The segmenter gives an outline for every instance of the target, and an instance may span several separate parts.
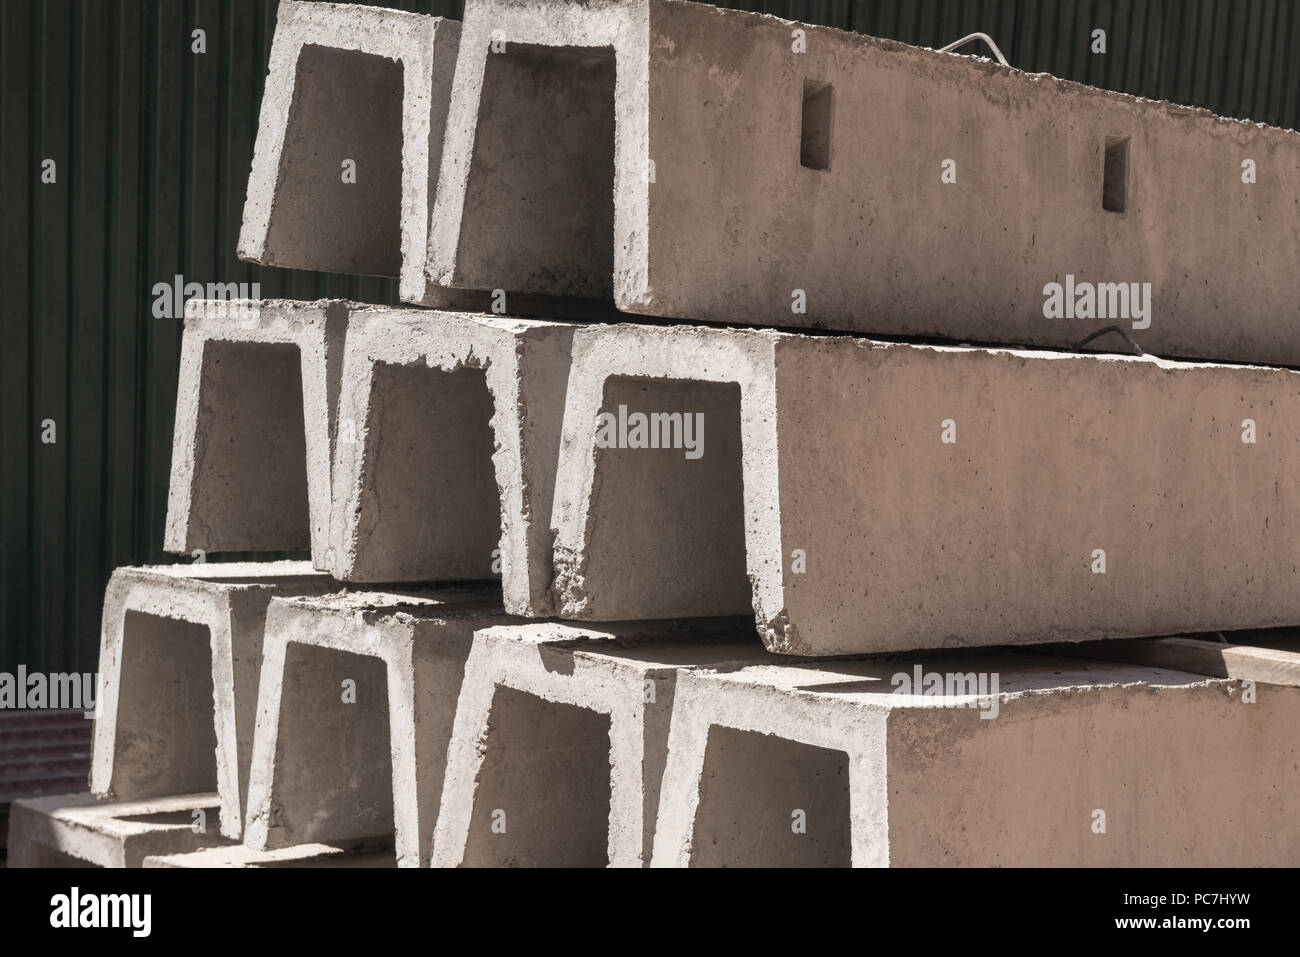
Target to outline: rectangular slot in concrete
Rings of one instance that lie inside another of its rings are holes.
[[[401,238],[403,119],[403,64],[399,61],[358,51],[308,44],[300,52],[263,262],[270,265],[379,276],[398,276],[402,264]]]
[[[609,863],[608,834],[611,793],[610,772],[610,716],[593,710],[552,701],[499,685],[495,690],[483,745],[483,758],[476,783],[476,799],[462,864],[473,867],[528,866],[571,867],[604,867]]]
[[[805,79],[802,107],[800,151],[800,162],[802,166],[816,170],[826,170],[830,168],[831,148],[831,135],[833,115],[833,89],[831,84]]]
[[[506,240],[461,245],[451,286],[612,300],[614,241],[614,118],[615,64],[613,50],[593,47],[550,47],[509,42],[503,52],[491,52],[486,59],[462,231],[465,236],[510,237]]]
[[[218,783],[216,735],[213,717],[213,674],[210,629],[201,624],[130,610],[126,611],[121,646],[121,670],[132,678],[117,691],[116,742],[119,756],[114,784],[116,792],[137,798],[216,791]]]
[[[710,838],[693,845],[690,866],[775,867],[848,867],[851,862],[848,757],[844,751],[815,746],[764,733],[714,726],[709,729],[701,778],[696,827]]]
[[[1107,137],[1104,158],[1103,192],[1102,205],[1106,211],[1124,213],[1126,208],[1128,191],[1129,152],[1131,139],[1128,137]]]
[[[466,367],[453,371],[379,362],[374,369],[366,429],[368,436],[362,478],[372,492],[363,498],[356,520],[355,550],[362,555],[376,555],[383,567],[355,566],[348,575],[352,581],[441,579],[465,580],[494,578],[493,565],[501,536],[501,506],[494,469],[493,400],[484,370]],[[429,576],[427,569],[437,569],[437,576]]]
[[[209,340],[204,344],[194,459],[204,465],[194,473],[189,500],[189,524],[220,530],[223,550],[301,550],[311,546],[300,348],[291,344]]]
[[[642,619],[742,614],[752,610],[746,567],[740,418],[741,392],[736,383],[611,376],[605,383],[601,412],[604,426],[596,435],[595,467],[600,479],[594,484],[588,570],[584,582],[588,616],[613,621],[628,617],[623,610],[635,604]]]

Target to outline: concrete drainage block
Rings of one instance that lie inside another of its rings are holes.
[[[484,589],[424,591],[399,594],[356,592],[272,602],[267,614],[267,632],[249,791],[245,846],[260,851],[317,843],[336,845],[394,844],[398,866],[416,866],[427,861],[461,676],[474,629],[514,621],[501,612],[499,596]]]
[[[273,595],[319,592],[331,586],[327,576],[315,574],[306,562],[207,564],[117,568],[105,593],[99,665],[102,685],[97,703],[90,785],[95,796],[117,800],[135,800],[216,790],[220,797],[222,834],[235,839],[241,835],[243,800],[247,792],[266,609]]]
[[[768,648],[789,654],[830,655],[1273,627],[1300,619],[1300,542],[1283,503],[1300,497],[1300,437],[1287,424],[1300,419],[1300,374],[1286,369],[1175,362],[1154,358],[914,345],[754,330],[626,325],[584,327],[574,334],[554,509],[554,614],[580,620],[622,620],[753,613]]]
[[[507,611],[529,615],[544,614],[552,570],[549,528],[573,326],[464,313],[377,309],[355,311],[350,322],[343,369],[328,567],[337,579],[356,582],[442,581],[501,578]]]
[[[727,673],[683,672],[678,679],[653,852],[653,866],[1277,866],[1300,860],[1300,840],[1293,827],[1300,781],[1293,729],[1300,718],[1300,690],[1260,684],[1255,701],[1243,700],[1241,682],[1137,666],[1014,652],[757,667]],[[1189,788],[1188,768],[1214,768]]]
[[[744,664],[776,660],[752,636],[744,619],[703,623],[624,623],[589,627],[539,622],[477,631],[465,670],[448,757],[432,859],[433,866],[642,866],[649,858],[675,685],[682,668],[735,668]]]

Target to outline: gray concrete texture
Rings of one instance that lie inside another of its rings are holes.
[[[164,548],[171,552],[310,550],[318,565],[323,565],[328,536],[330,501],[330,465],[346,328],[352,304],[336,300],[309,302],[192,300],[187,304],[180,365]]]
[[[354,592],[273,601],[268,609],[244,844],[256,852],[316,843],[360,848],[394,844],[398,866],[427,864],[461,677],[474,629],[518,621],[503,614],[498,594],[488,588],[394,593]]]
[[[459,22],[370,6],[282,1],[279,6],[238,248],[239,257],[266,265],[398,277],[403,295],[422,296],[427,225],[442,144],[446,108],[456,58]],[[344,162],[355,162],[355,182],[345,182]]]
[[[529,615],[546,614],[551,571],[550,517],[563,413],[573,326],[466,313],[376,308],[353,311],[343,361],[328,568],[337,579],[354,582],[452,581],[501,577],[506,610]]]
[[[1300,782],[1295,724],[1300,718],[1300,689],[1258,684],[1251,702],[1241,682],[1111,662],[1088,662],[1020,651],[969,655],[750,668],[728,673],[685,671],[678,676],[652,861],[653,866],[1294,866],[1300,858],[1300,835],[1294,826]],[[972,679],[943,695],[924,694],[894,677],[917,673]]]
[[[221,846],[180,853],[151,855],[144,858],[142,866],[148,868],[197,869],[221,868],[230,869],[305,868],[385,868],[394,866],[392,851],[358,851],[343,847],[321,844],[307,844],[293,847],[264,851],[256,851],[241,845]]]
[[[467,0],[430,234],[428,276],[439,285],[610,298],[625,312],[743,324],[800,326],[1067,348],[1107,321],[1044,318],[1044,285],[1073,275],[1083,282],[1151,282],[1153,317],[1138,335],[1147,352],[1283,364],[1300,363],[1300,347],[1291,332],[1300,315],[1293,264],[1300,256],[1300,135],[1012,69],[980,58],[946,54],[852,33],[676,0]],[[954,161],[956,182],[941,181],[944,161]],[[1244,161],[1255,163],[1256,183],[1243,183]],[[803,290],[807,311],[794,312],[794,290]]]
[[[780,660],[761,648],[744,618],[709,622],[631,623],[586,627],[545,621],[477,630],[465,667],[450,743],[432,854],[434,867],[525,867],[642,866],[649,861],[676,683],[680,669],[735,668]]]
[[[139,868],[150,855],[182,854],[225,843],[215,825],[221,808],[216,794],[179,795],[142,801],[104,803],[85,792],[17,800],[10,808],[7,863],[9,868],[79,868],[84,867]]]
[[[1142,636],[1280,626],[1300,620],[1300,549],[1286,504],[1300,494],[1300,441],[1288,424],[1300,419],[1300,379],[1295,371],[1115,356],[894,344],[849,337],[816,337],[771,331],[622,325],[584,328],[575,333],[553,513],[555,614],[574,620],[621,620],[739,614],[753,608],[761,636],[773,652],[820,655]],[[597,447],[601,413],[613,414],[625,412],[703,417],[698,458],[681,448],[636,448],[630,426],[623,447]]]
[[[239,838],[249,777],[266,611],[273,596],[321,592],[333,586],[327,576],[315,574],[306,562],[266,563],[226,563],[120,568],[113,573],[105,593],[99,665],[100,680],[90,779],[93,795],[118,801],[133,801],[173,795],[216,791],[220,797],[222,834]]]

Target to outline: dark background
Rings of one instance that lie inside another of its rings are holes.
[[[98,656],[100,605],[110,570],[118,565],[174,560],[161,552],[181,330],[179,320],[152,318],[153,285],[179,274],[196,282],[260,282],[262,296],[396,302],[396,282],[259,267],[236,260],[235,250],[277,3],[270,0],[0,0],[0,220],[4,242],[0,273],[0,670],[92,671]],[[990,33],[1013,66],[1291,128],[1300,127],[1300,3],[1292,0],[966,0],[781,0],[723,4],[937,48],[976,30]],[[460,19],[461,1],[385,0],[383,5]],[[1107,30],[1107,54],[1090,53],[1091,30]],[[40,183],[41,161],[57,160],[57,184]],[[40,422],[57,422],[57,445],[40,443]],[[207,53],[190,53],[194,28],[207,30]],[[989,55],[981,43],[962,51]]]

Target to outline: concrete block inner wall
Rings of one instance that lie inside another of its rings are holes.
[[[222,550],[299,550],[310,548],[310,533],[300,349],[290,344],[207,341],[203,349],[196,459],[199,464],[190,493],[190,521],[201,528],[219,529]]]
[[[367,441],[363,475],[369,494],[362,500],[356,522],[355,549],[362,554],[382,555],[382,567],[356,567],[349,576],[355,580],[397,580],[435,577],[450,581],[495,578],[493,567],[501,533],[501,506],[494,469],[493,402],[483,369],[463,368],[455,371],[382,363],[374,367],[366,427]]]
[[[121,645],[121,670],[131,678],[117,691],[116,770],[112,784],[113,791],[142,798],[156,796],[217,791],[218,779],[210,628],[198,623],[128,610],[125,615]]]
[[[401,268],[401,221],[403,130],[402,119],[403,63],[377,55],[307,43],[299,55],[266,244],[267,264],[367,275],[397,276]],[[356,183],[344,181],[342,161],[351,159],[356,165]]]
[[[611,799],[610,716],[599,711],[545,699],[507,687],[495,689],[483,744],[483,758],[461,865],[473,867],[529,866],[602,867],[609,865],[608,838]]]

